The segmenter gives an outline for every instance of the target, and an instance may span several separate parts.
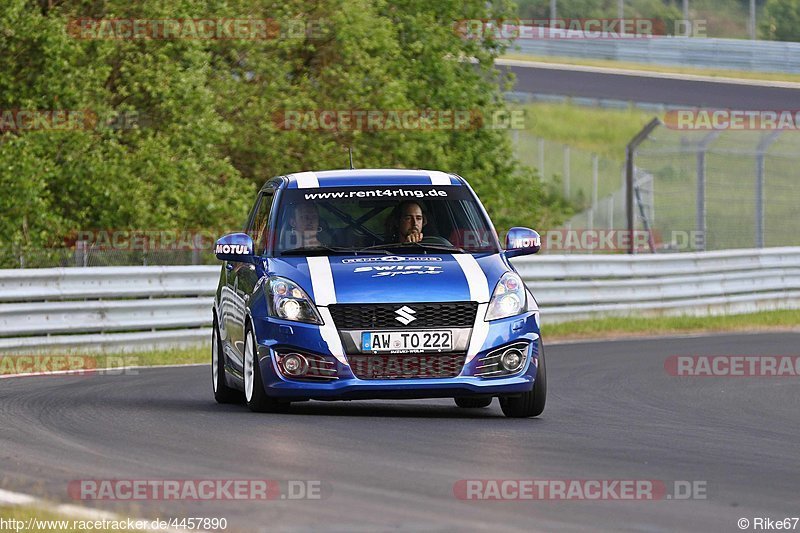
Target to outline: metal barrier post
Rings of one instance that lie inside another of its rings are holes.
[[[656,117],[651,120],[626,146],[626,177],[625,190],[626,204],[627,226],[629,241],[628,253],[632,254],[635,253],[634,239],[633,239],[635,227],[634,212],[634,164],[635,152],[638,147],[648,136],[655,128],[662,124],[661,120]]]

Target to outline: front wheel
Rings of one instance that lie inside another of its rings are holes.
[[[546,403],[547,387],[545,361],[543,345],[539,338],[539,346],[538,367],[533,389],[520,395],[511,397],[500,397],[500,405],[503,412],[507,417],[519,418],[538,417],[543,411]]]
[[[250,325],[246,328],[245,337],[244,370],[244,389],[246,402],[251,411],[258,412],[285,412],[289,406],[289,402],[281,402],[267,395],[264,387],[259,364],[256,356],[255,337]]]
[[[218,324],[216,318],[213,320],[212,337],[212,361],[211,365],[212,371],[212,380],[214,396],[216,401],[221,404],[240,403],[242,398],[241,392],[228,386],[225,377],[225,361]]]

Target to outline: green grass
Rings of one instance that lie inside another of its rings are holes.
[[[563,144],[568,144],[573,148],[624,161],[625,147],[636,134],[654,117],[656,113],[633,108],[625,109],[608,109],[580,106],[569,103],[544,103],[540,102],[513,107],[524,108],[526,129],[522,132]],[[537,152],[533,151],[530,155],[535,157]]]
[[[133,366],[154,366],[180,364],[210,363],[210,346],[189,349],[175,349],[133,353],[129,354],[97,354],[65,353],[51,354],[31,360],[28,354],[19,354],[26,357],[19,357],[13,354],[5,355],[0,355],[0,375],[7,374],[28,373],[46,370],[86,370],[107,368],[116,369]],[[35,369],[32,365],[38,365]]]
[[[783,330],[800,328],[800,310],[780,310],[746,314],[701,317],[685,316],[646,318],[638,317],[612,317],[551,324],[547,324],[545,312],[543,334],[547,340],[569,340],[573,339],[677,334],[688,333],[738,331]],[[174,364],[210,363],[209,346],[193,349],[171,350],[121,355],[98,356],[98,368],[109,362],[111,367],[120,366],[119,361],[124,358],[126,365],[154,366]]]
[[[784,330],[800,327],[800,310],[782,310],[747,314],[701,317],[684,316],[649,318],[635,317],[615,317],[569,322],[547,325],[545,312],[542,333],[546,340],[564,340],[634,336],[689,333]]]
[[[0,517],[6,520],[13,519],[26,522],[30,519],[42,521],[55,521],[64,523],[67,527],[61,529],[57,523],[51,523],[51,528],[43,527],[47,524],[42,524],[37,528],[27,529],[23,527],[18,531],[58,531],[70,533],[78,533],[86,531],[88,529],[78,529],[71,527],[82,520],[80,519],[66,518],[51,511],[39,509],[40,508],[25,506],[0,506]],[[92,531],[104,532],[112,530],[106,529],[92,529]],[[17,531],[9,526],[3,531]]]
[[[507,53],[500,58],[558,64],[579,65],[583,66],[600,67],[648,72],[669,73],[752,80],[796,82],[800,82],[800,74],[732,70],[724,69],[707,69],[669,65],[657,65],[644,63],[628,62],[610,60],[590,59],[567,57],[540,56],[516,53]]]
[[[592,153],[598,154],[598,193],[601,198],[619,189],[622,184],[621,179],[625,156],[625,146],[656,114],[636,109],[609,109],[580,106],[569,103],[544,103],[540,102],[512,107],[524,109],[526,118],[526,129],[513,132],[515,155],[522,163],[538,169],[543,181],[551,184],[559,193],[564,191],[564,146],[569,146],[570,151],[569,178],[569,196],[579,209],[589,208],[592,192]],[[540,157],[538,139],[544,139],[543,166]]]

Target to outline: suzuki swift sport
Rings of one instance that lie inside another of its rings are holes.
[[[460,408],[486,408],[496,396],[505,416],[528,417],[540,415],[546,402],[546,377],[537,303],[508,258],[535,253],[541,248],[539,234],[527,228],[511,228],[502,249],[492,224],[477,196],[462,177],[437,171],[409,170],[337,170],[297,173],[272,179],[260,190],[243,232],[225,235],[216,242],[215,254],[223,263],[213,308],[212,370],[214,396],[221,403],[245,401],[252,410],[262,412],[286,410],[291,402],[313,400],[452,398]]]

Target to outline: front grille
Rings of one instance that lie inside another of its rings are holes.
[[[478,304],[474,302],[450,302],[446,303],[372,304],[335,304],[328,306],[337,329],[344,330],[355,329],[359,330],[381,328],[416,329],[446,327],[473,327]],[[406,324],[396,319],[405,315],[395,313],[404,306],[410,308],[413,312],[404,316],[411,316],[415,319]]]
[[[463,353],[453,353],[449,354],[407,354],[375,355],[348,355],[348,361],[355,376],[360,379],[403,379],[426,378],[449,378],[459,376],[463,367],[467,356]]]

